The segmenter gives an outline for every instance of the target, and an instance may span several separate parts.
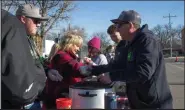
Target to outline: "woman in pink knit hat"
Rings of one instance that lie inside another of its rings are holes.
[[[100,38],[95,36],[96,37],[94,37],[89,41],[87,45],[88,45],[88,57],[91,58],[91,61],[86,60],[85,59],[86,63],[91,63],[95,65],[99,65],[106,64],[108,63],[106,57],[102,54],[101,53],[101,42]]]
[[[85,63],[93,65],[104,65],[108,64],[107,58],[106,58],[104,54],[101,53],[101,41],[99,37],[95,36],[88,42],[87,46],[88,44],[88,57],[85,57],[84,60]],[[103,77],[102,76],[108,75],[107,73],[105,74],[101,74],[103,75],[98,76],[98,78],[100,81],[100,83],[102,79],[103,81]]]

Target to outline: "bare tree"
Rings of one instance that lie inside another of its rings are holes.
[[[163,31],[162,28],[164,28],[160,25],[157,25],[157,26],[152,29],[152,30],[161,41],[163,41],[162,32]]]
[[[86,41],[87,37],[87,34],[85,30],[86,29],[78,26],[71,26],[69,23],[67,28],[62,28],[61,30],[61,34],[60,32],[61,37],[66,34],[69,34],[70,33],[78,35],[82,37],[84,41],[84,44],[87,40]]]
[[[14,13],[15,11],[19,5],[26,4],[30,3],[40,8],[40,12],[42,16],[49,16],[49,20],[46,22],[42,22],[39,30],[37,36],[41,37],[42,40],[46,35],[52,28],[56,26],[56,24],[60,24],[60,22],[64,21],[68,21],[70,18],[70,12],[71,12],[76,9],[76,5],[75,5],[74,1],[60,0],[52,0],[54,1],[46,0],[26,0],[22,1],[18,0],[13,0],[8,2],[8,1],[3,0],[2,3],[5,9],[6,7],[9,12],[11,8],[14,8]],[[43,43],[39,44],[42,45],[42,44]],[[42,50],[43,49],[39,50],[42,51]]]
[[[4,9],[8,11],[9,11],[12,6],[14,2],[13,0],[8,1],[6,0],[2,0],[1,2],[2,6],[1,4],[2,8],[3,9]]]
[[[55,38],[59,38],[58,37],[57,33],[51,32],[52,33],[47,33],[46,38],[46,40],[54,40]]]
[[[30,0],[25,0],[26,3],[30,3],[35,5],[39,7],[40,8],[40,12],[42,16],[46,16],[48,15],[50,17],[48,21],[46,22],[42,22],[39,33],[40,36],[41,34],[41,37],[44,37],[48,31],[52,29],[56,24],[60,24],[58,23],[64,21],[66,20],[66,21],[70,19],[70,17],[69,13],[75,9],[76,7],[76,6],[73,1],[69,1],[63,0],[64,1],[57,0],[53,1],[47,0],[36,0],[38,1]]]
[[[182,32],[183,26],[182,25],[178,25],[175,29],[174,27],[174,33],[176,33],[174,37],[179,38],[177,39],[182,39],[181,30]]]
[[[56,24],[60,24],[60,22],[65,21],[70,19],[70,17],[69,13],[75,9],[76,7],[76,6],[73,1],[63,1],[57,0],[53,1],[47,0],[41,0],[43,1],[39,1],[34,5],[38,5],[36,4],[38,3],[39,6],[41,10],[41,15],[44,16],[49,15],[50,17],[50,18],[47,22],[43,22],[41,25],[40,32],[39,30],[39,35],[41,35],[42,39],[46,34],[47,32],[53,28]]]
[[[155,26],[152,30],[160,40],[162,44],[163,48],[170,48],[170,44],[171,40],[170,40],[172,36],[172,44],[173,48],[179,48],[181,44],[180,45],[181,40],[180,42],[181,38],[181,31],[183,26],[180,25],[174,28],[171,28],[170,30],[169,25],[159,25]]]
[[[7,12],[15,13],[15,12],[18,7],[19,6],[26,3],[24,2],[26,1],[12,0],[1,0],[2,8],[3,9],[9,11]]]

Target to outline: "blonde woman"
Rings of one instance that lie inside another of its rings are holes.
[[[63,76],[63,80],[61,82],[57,82],[51,81],[49,78],[47,81],[46,93],[48,102],[47,100],[46,107],[48,103],[52,106],[55,106],[55,102],[56,98],[60,97],[64,97],[66,96],[61,96],[62,93],[68,94],[69,92],[69,86],[81,81],[84,76],[81,75],[79,69],[79,67],[83,65],[83,64],[77,61],[77,57],[76,55],[82,46],[83,42],[83,40],[81,36],[73,35],[74,34],[69,34],[63,36],[59,44],[60,44],[60,48],[53,58],[52,57],[50,68],[52,68],[58,70],[60,74],[61,75]]]

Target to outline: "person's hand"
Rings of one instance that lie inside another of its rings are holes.
[[[91,58],[85,57],[84,57],[83,61],[85,62],[83,63],[91,64],[92,62]]]
[[[84,60],[83,60],[85,64],[90,65],[94,65],[92,66],[98,65],[92,61],[91,58],[85,57],[84,56]]]
[[[102,83],[106,84],[110,84],[112,82],[108,73],[103,73],[105,74],[102,74],[98,76],[98,80]]]
[[[85,76],[89,76],[91,74],[92,66],[90,65],[86,65],[84,66],[80,66],[80,68],[79,69],[81,74]]]
[[[61,76],[57,70],[51,69],[48,71],[48,76],[50,80],[55,81],[62,81],[63,77]]]

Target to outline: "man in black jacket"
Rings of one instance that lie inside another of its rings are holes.
[[[112,60],[108,65],[104,65],[103,64],[104,68],[110,69],[108,68],[122,68],[126,66],[120,64],[119,66],[118,63],[121,62],[125,62],[125,58],[122,57],[126,57],[127,53],[126,49],[127,41],[121,39],[123,38],[121,37],[119,32],[116,30],[116,26],[117,25],[113,24],[108,27],[107,32],[110,36],[110,37],[117,45],[115,49],[115,55],[114,60]],[[121,81],[122,72],[111,72],[109,73],[110,77],[111,78],[107,78],[109,77],[107,76],[100,77],[100,81],[103,83],[109,83],[112,81],[110,80],[115,81],[111,83],[115,83],[113,85],[113,87],[116,92],[121,92],[122,94],[125,93],[125,82]],[[109,82],[107,79],[110,79]],[[116,67],[113,67],[114,66]]]
[[[113,42],[114,41],[117,45],[115,49],[115,55],[114,60],[107,65],[107,68],[113,68],[111,67],[115,65],[115,63],[120,62],[125,62],[124,59],[125,58],[122,58],[124,55],[126,58],[127,53],[126,48],[127,42],[126,40],[122,40],[122,36],[121,38],[120,33],[116,30],[116,26],[117,25],[113,24],[112,25],[108,27],[107,32],[110,36]],[[120,72],[118,76],[118,72],[111,72],[110,75],[111,75],[111,79],[115,81],[117,80],[119,81],[120,79],[119,78],[121,77],[121,73]],[[119,65],[116,65],[115,69],[116,68],[120,68],[125,67],[124,65],[120,65],[122,67],[118,67]],[[120,57],[121,55],[121,58]],[[121,60],[123,61],[120,61]]]
[[[37,96],[41,93],[45,85],[45,82],[46,78],[45,73],[43,69],[36,69],[39,68],[43,68],[38,65],[36,65],[30,52],[29,45],[27,38],[26,30],[25,29],[21,22],[13,15],[4,10],[1,10],[2,30],[1,39],[2,59],[1,64],[2,62],[1,69],[1,79],[2,89],[1,93],[2,99],[1,97],[2,107],[4,109],[20,109],[23,105],[28,104],[34,101]]]
[[[148,25],[146,24],[141,27],[140,28],[141,20],[140,15],[136,12],[132,10],[128,10],[130,11],[123,11],[118,18],[119,19],[110,20],[117,25],[117,29],[120,33],[121,36],[124,36],[124,40],[125,40],[129,41],[126,62],[122,62],[123,64],[126,63],[126,68],[121,68],[116,71],[124,71],[122,76],[121,79],[122,81],[126,81],[127,89],[127,94],[130,104],[131,108],[136,109],[151,108],[168,109],[172,109],[173,107],[172,101],[173,101],[169,86],[167,80],[166,75],[165,64],[162,51],[161,46],[159,41],[155,39],[155,35],[149,30],[148,29]],[[92,68],[88,67],[94,75],[98,75],[99,73],[106,72],[114,70],[115,71],[113,68],[106,70],[100,66],[93,66]],[[89,72],[85,73],[88,75]]]
[[[39,12],[40,12],[38,7],[37,7],[32,4],[27,4],[23,5],[19,6],[19,7],[16,12],[16,14],[17,18],[21,21],[24,26],[26,30],[27,36],[27,38],[29,42],[30,51],[35,61],[36,65],[40,65],[41,69],[42,68],[40,58],[40,56],[37,50],[35,43],[33,39],[33,36],[37,34],[36,33],[39,26],[40,27],[41,22],[47,21],[50,18],[46,17],[42,17]],[[58,73],[59,72],[53,69],[45,68],[46,74],[52,81],[60,81],[62,80],[62,76]]]
[[[36,35],[37,29],[40,27],[41,23],[42,22],[47,21],[49,18],[45,16],[46,17],[41,16],[40,13],[39,8],[35,6],[32,4],[23,4],[25,5],[20,5],[16,12],[16,16],[21,22],[24,26],[26,30],[28,42],[29,42],[30,51],[37,67],[36,69],[37,71],[41,71],[45,70],[45,73],[48,78],[53,81],[61,81],[62,79],[62,77],[57,70],[51,69],[44,65],[43,62],[39,59],[41,58],[37,50],[35,43],[33,39],[33,36]],[[35,103],[39,103],[39,100],[45,100],[45,88],[42,93],[42,94],[39,95],[35,102]],[[44,69],[43,67],[44,66]],[[27,108],[27,105],[26,106]]]
[[[25,21],[21,23],[17,17],[16,17],[4,10],[1,10],[2,14],[1,18],[2,22],[2,31],[1,40],[2,48],[1,46],[2,52],[2,72],[1,70],[2,76],[2,108],[9,109],[19,109],[25,105],[29,104],[34,102],[35,98],[36,100],[45,87],[46,75],[52,80],[55,81],[60,81],[62,80],[62,76],[58,73],[58,71],[52,69],[48,69],[45,71],[39,59],[39,54],[38,54],[31,36],[32,35],[36,34],[37,29],[36,25],[38,25],[41,20],[39,18],[35,19],[31,18],[26,18],[20,17],[20,20]],[[35,17],[39,17],[42,18],[39,14],[37,9],[31,5],[30,4],[31,9],[24,10],[21,5],[19,8],[19,13],[22,9],[25,13],[26,12],[32,13]],[[37,12],[34,15],[33,12]],[[24,23],[25,25],[22,24]]]

